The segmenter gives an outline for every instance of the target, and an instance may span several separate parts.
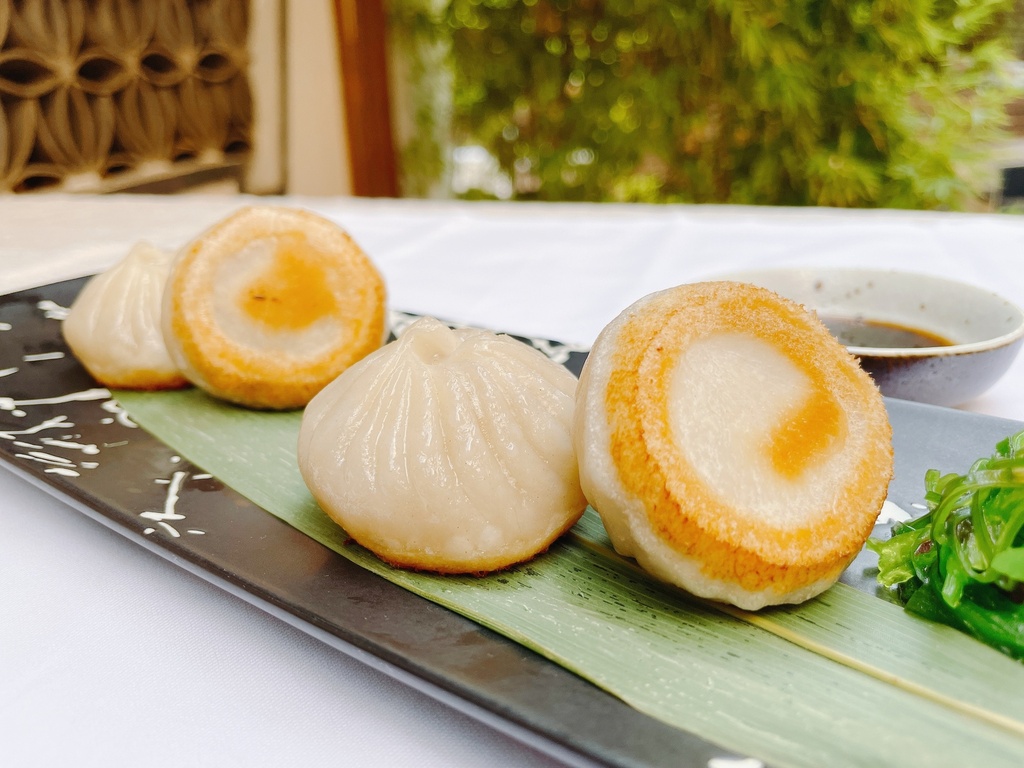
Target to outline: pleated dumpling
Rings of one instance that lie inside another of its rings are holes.
[[[528,559],[545,549],[575,522],[586,509],[570,435],[576,378],[534,348],[509,337],[479,330],[451,329],[434,319],[423,318],[410,325],[400,338],[350,367],[308,404],[302,421],[298,453],[303,478],[321,507],[354,539],[393,565],[446,573],[478,573],[500,569]]]
[[[170,356],[161,329],[161,311],[162,297],[174,254],[157,248],[147,242],[140,242],[117,264],[88,282],[71,306],[63,324],[64,338],[73,354],[99,383],[112,388],[153,390],[183,387],[188,382]]]

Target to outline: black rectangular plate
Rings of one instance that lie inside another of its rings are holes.
[[[519,645],[363,569],[257,507],[128,421],[107,392],[98,386],[66,348],[60,330],[61,308],[69,307],[84,281],[74,280],[0,297],[0,446],[0,456],[14,472],[67,500],[76,508],[141,545],[339,649],[567,763],[580,765],[705,767],[712,758],[731,754],[703,739],[642,714],[580,678]],[[963,471],[975,457],[990,454],[996,441],[1024,426],[1017,422],[890,399],[887,406],[894,430],[896,470],[888,498],[906,510],[920,500],[926,468]],[[525,339],[578,373],[586,354],[548,341]],[[843,580],[869,592],[876,590],[869,554],[849,567]],[[172,487],[179,498],[169,507]]]

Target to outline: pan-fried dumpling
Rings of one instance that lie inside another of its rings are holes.
[[[220,398],[254,408],[284,409],[300,407],[343,370],[382,344],[385,337],[385,284],[373,263],[345,231],[330,221],[307,211],[275,206],[255,206],[242,209],[212,227],[183,249],[173,266],[164,295],[164,336],[172,358],[191,382]]]
[[[89,280],[70,307],[62,326],[64,338],[73,354],[98,382],[110,388],[153,390],[184,387],[188,382],[168,353],[161,329],[161,301],[173,254],[162,250],[146,242],[139,242],[115,266]]]
[[[585,508],[570,434],[576,378],[534,348],[509,337],[478,330],[453,330],[432,318],[423,318],[410,325],[400,338],[349,368],[310,402],[304,413],[299,440],[299,465],[306,483],[324,510],[354,539],[393,565],[445,573],[477,573],[500,569],[528,559],[544,550],[576,521]]]
[[[602,519],[616,549],[658,577],[699,595],[750,609],[808,599],[829,587],[863,546],[884,501],[893,466],[890,428],[880,391],[854,358],[809,310],[764,289],[741,283],[715,282],[679,286],[641,299],[611,322],[598,337],[584,367],[577,396],[574,436],[583,488]]]

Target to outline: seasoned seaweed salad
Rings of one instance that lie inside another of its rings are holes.
[[[932,468],[925,476],[927,514],[908,522],[895,525],[890,540],[870,540],[867,545],[880,556],[878,580],[908,612],[961,629],[1016,659],[1024,659],[1024,430],[997,443],[993,456],[976,461],[965,474],[943,474]]]

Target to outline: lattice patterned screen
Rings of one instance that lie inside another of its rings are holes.
[[[104,191],[200,168],[239,164],[250,151],[252,127],[252,101],[247,72],[249,9],[247,0],[0,0],[0,193],[52,189],[67,191]]]

